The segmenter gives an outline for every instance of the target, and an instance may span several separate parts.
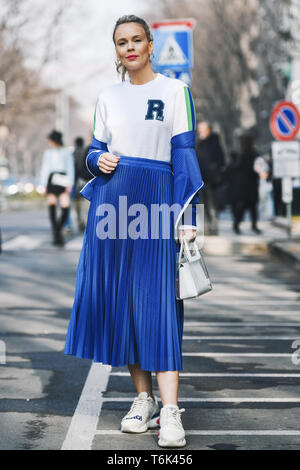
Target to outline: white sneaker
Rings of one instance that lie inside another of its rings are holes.
[[[159,406],[156,396],[154,400],[145,392],[141,392],[134,400],[129,411],[126,415],[121,422],[121,431],[131,433],[141,433],[145,432],[149,429],[153,429],[159,427]]]
[[[158,432],[159,438],[158,445],[162,447],[182,447],[186,445],[185,434],[181,420],[181,415],[186,409],[180,409],[175,405],[166,405],[161,409],[160,416],[160,431]]]

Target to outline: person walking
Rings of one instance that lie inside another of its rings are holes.
[[[122,75],[122,82],[104,88],[99,94],[95,110],[94,136],[87,158],[87,167],[94,177],[82,190],[81,194],[90,201],[87,224],[77,269],[75,295],[66,340],[65,353],[115,367],[128,366],[137,394],[128,413],[124,416],[120,424],[122,432],[141,433],[160,424],[159,447],[173,446],[183,447],[186,443],[181,417],[183,410],[178,408],[178,392],[179,372],[182,368],[183,301],[176,298],[176,259],[183,237],[190,241],[195,239],[197,232],[195,223],[196,205],[199,201],[198,191],[204,186],[195,152],[195,108],[190,90],[183,81],[165,76],[152,70],[153,37],[146,21],[134,15],[127,15],[118,19],[114,27],[113,38],[117,59],[116,68]],[[152,370],[156,375],[163,406],[160,410],[152,389]]]
[[[212,127],[207,121],[202,121],[197,125],[198,133],[196,144],[196,152],[198,160],[205,183],[205,188],[202,195],[203,197],[205,220],[207,224],[207,229],[206,231],[208,235],[218,235],[218,219],[219,209],[218,192],[223,181],[223,176],[225,169],[225,159],[223,150],[220,143],[218,135],[212,131]]]
[[[254,168],[255,161],[259,155],[256,149],[255,149],[253,137],[249,134],[243,134],[240,139],[239,163],[240,167],[240,178],[239,185],[241,189],[240,192],[240,199],[237,206],[237,220],[234,228],[237,233],[241,233],[239,227],[244,217],[246,211],[250,212],[252,226],[252,230],[257,234],[262,234],[261,230],[257,227],[258,215],[259,189],[259,175]]]
[[[232,218],[233,222],[233,231],[237,234],[241,234],[239,227],[239,212],[240,208],[241,200],[243,196],[243,183],[241,173],[240,156],[238,152],[233,150],[230,154],[230,162],[225,171],[225,180],[227,184],[227,190],[226,199],[231,209]]]
[[[43,157],[40,178],[40,182],[44,189],[44,193],[47,198],[49,215],[53,236],[53,244],[59,246],[64,246],[64,240],[62,230],[68,218],[70,203],[70,195],[74,182],[74,165],[72,153],[63,146],[63,137],[61,132],[54,130],[47,136],[50,148],[45,151]],[[57,215],[57,207],[59,202],[61,213],[59,219]]]

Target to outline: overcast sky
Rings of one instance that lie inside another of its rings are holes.
[[[135,14],[139,16],[149,13],[149,7],[154,5],[146,0],[84,0],[72,0],[72,10],[62,19],[62,25],[54,40],[58,46],[56,63],[47,68],[44,75],[44,79],[53,86],[65,86],[68,92],[72,94],[83,106],[83,117],[91,119],[98,92],[104,87],[120,80],[115,68],[115,51],[112,39],[112,34],[116,19],[125,14]]]

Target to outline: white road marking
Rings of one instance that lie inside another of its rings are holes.
[[[300,436],[300,431],[296,430],[186,430],[185,433],[187,436],[200,435],[239,435],[262,435],[285,436]],[[118,430],[97,430],[95,434],[98,435],[116,435],[120,436],[125,434]],[[157,431],[146,431],[148,432],[139,434],[139,436],[157,435]]]
[[[4,251],[11,251],[22,250],[27,251],[35,249],[41,246],[48,238],[48,236],[39,236],[38,238],[31,236],[23,235],[19,235],[7,241],[2,244],[3,250]]]
[[[247,280],[247,287],[252,286],[254,287],[259,286],[269,286],[267,285],[277,288],[274,286],[279,286],[283,288],[285,288],[290,287],[290,288],[294,287],[299,290],[299,285],[292,281],[281,279],[283,280],[278,280],[274,279],[270,280],[258,277],[257,280],[253,279],[251,280]],[[221,278],[215,277],[213,279],[213,283],[216,285],[220,286],[224,285],[225,286],[231,286],[232,284],[236,284],[236,283],[240,285],[242,279],[238,277],[234,278],[227,278],[226,276],[226,280]]]
[[[69,251],[79,251],[82,249],[83,241],[83,236],[79,236],[74,238],[65,244],[65,249]]]
[[[259,306],[278,306],[282,305],[287,306],[291,306],[296,305],[300,307],[300,301],[294,300],[250,300],[252,299],[246,300],[238,299],[230,297],[226,298],[222,296],[219,298],[214,297],[212,293],[210,293],[210,300],[202,300],[199,303],[199,307],[211,305],[224,305],[228,304],[231,306],[239,306],[237,307],[250,305]],[[186,305],[193,301],[186,300]]]
[[[266,378],[300,378],[300,373],[203,373],[199,373],[179,372],[180,377],[228,377],[226,378],[233,377],[237,377],[241,378],[245,377]],[[130,372],[112,372],[110,375],[112,376],[125,377],[130,377]],[[154,376],[156,373],[151,374]]]
[[[178,400],[180,402],[189,402],[206,403],[215,402],[226,403],[236,402],[245,403],[300,403],[300,398],[256,398],[240,397],[242,398],[237,397],[211,398],[201,398],[183,397],[179,397]],[[132,402],[135,396],[131,397],[111,397],[103,398],[103,402]],[[158,398],[158,401],[161,402],[161,398]]]
[[[238,290],[237,287],[231,286],[231,288],[224,289],[217,286],[214,286],[213,294],[210,294],[211,301],[218,301],[224,300],[224,303],[227,304],[229,298],[235,301],[239,300],[247,304],[247,303],[258,302],[254,299],[264,298],[264,302],[272,302],[272,305],[276,301],[281,302],[279,303],[289,301],[299,302],[299,292],[286,291],[279,289],[273,289],[275,290],[267,289],[264,290],[260,289],[258,284],[255,291],[253,286],[253,291],[248,290],[246,291]],[[186,302],[191,302],[193,299],[187,299]],[[260,303],[262,302],[259,299],[258,301]]]
[[[285,316],[287,316],[291,319],[297,321],[298,318],[300,318],[300,309],[299,312],[295,310],[282,310],[278,311],[270,310],[262,309],[264,310],[255,310],[254,312],[252,308],[249,312],[250,313],[243,312],[243,316],[248,314],[250,318],[262,316],[266,315],[269,316],[275,317],[277,316],[282,318],[280,319],[284,319]],[[222,319],[224,316],[228,316],[226,311],[220,311],[219,309],[219,311],[213,314],[216,319],[219,315]],[[234,311],[230,311],[230,315],[231,317],[239,319],[240,317],[241,312]],[[198,305],[197,308],[186,307],[191,311],[196,311],[200,310]],[[294,318],[291,317],[296,317]]]
[[[197,352],[195,353],[183,353],[182,356],[191,357],[265,357],[269,358],[278,357],[291,357],[295,355],[292,353],[229,353],[215,352],[211,353],[201,352]]]
[[[207,327],[238,327],[242,328],[247,327],[263,327],[261,326],[268,327],[300,327],[300,322],[262,322],[202,322],[188,321],[184,323],[184,327]]]
[[[93,363],[90,370],[80,397],[77,407],[74,414],[67,434],[62,446],[61,450],[91,450],[93,440],[97,427],[98,419],[101,411],[103,400],[102,396],[106,389],[111,369],[111,367],[97,363]]]
[[[215,336],[198,336],[194,335],[196,336],[183,336],[183,340],[187,341],[194,340],[227,340],[236,341],[243,340],[251,341],[255,340],[270,341],[268,340],[276,341],[278,340],[283,341],[287,341],[300,340],[300,335],[298,336],[237,336],[239,335],[233,336],[221,336],[223,335]]]

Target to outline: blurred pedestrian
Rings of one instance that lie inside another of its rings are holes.
[[[259,174],[259,213],[260,217],[266,220],[272,220],[274,214],[273,209],[273,189],[271,179],[270,170],[271,172],[270,163],[270,158],[268,154],[267,154],[257,157],[254,163],[254,171]]]
[[[211,124],[206,121],[203,121],[198,124],[198,134],[195,147],[197,156],[203,179],[205,183],[205,187],[202,194],[203,198],[205,221],[208,235],[218,235],[218,227],[219,207],[218,192],[224,180],[225,162],[224,152],[220,143],[219,137],[214,131],[213,133]]]
[[[231,210],[233,222],[233,229],[237,234],[241,234],[238,224],[239,210],[239,206],[242,195],[241,169],[240,161],[238,152],[232,151],[230,154],[230,162],[226,169],[225,174],[225,179],[227,183],[227,193],[226,198]]]
[[[78,228],[83,233],[85,229],[85,222],[82,215],[83,209],[84,199],[80,193],[84,186],[92,177],[86,166],[86,159],[89,147],[85,147],[84,143],[84,139],[81,137],[77,137],[74,142],[75,146],[73,155],[74,159],[75,171],[75,184],[74,201],[77,218]],[[91,144],[92,139],[91,137],[89,144]]]
[[[94,177],[81,192],[90,201],[90,205],[83,245],[77,269],[75,297],[66,340],[65,353],[118,367],[127,365],[138,394],[121,422],[121,431],[138,434],[160,425],[159,446],[183,447],[186,443],[178,401],[179,372],[182,368],[183,301],[176,296],[176,257],[184,236],[187,241],[195,240],[197,234],[195,220],[185,221],[188,225],[181,225],[182,216],[192,202],[198,202],[198,193],[203,184],[194,148],[196,126],[194,102],[189,87],[182,81],[153,71],[151,65],[153,46],[152,32],[146,21],[134,15],[126,15],[118,19],[113,32],[117,71],[122,72],[122,82],[101,89],[95,110],[94,136],[87,158],[87,166]],[[151,371],[155,371],[163,405],[161,410],[153,391]],[[177,214],[156,209],[163,206],[172,207],[175,202],[179,210]],[[138,219],[132,220],[133,213],[140,212]],[[171,232],[166,233],[166,224]]]
[[[47,137],[50,148],[45,151],[43,157],[40,179],[40,183],[44,188],[44,193],[47,197],[49,216],[51,224],[53,236],[53,245],[64,246],[64,240],[62,232],[63,227],[67,220],[70,208],[70,195],[74,182],[74,165],[72,153],[64,147],[62,133],[54,129]],[[61,210],[61,214],[59,218],[57,216],[57,207],[59,202]]]
[[[252,230],[259,235],[262,231],[257,227],[258,217],[259,187],[259,175],[255,170],[255,162],[259,154],[255,147],[253,137],[249,134],[242,135],[240,140],[239,163],[239,179],[238,183],[240,190],[240,195],[237,210],[237,220],[234,226],[235,232],[240,233],[240,224],[243,219],[246,212],[249,211],[252,225]]]

